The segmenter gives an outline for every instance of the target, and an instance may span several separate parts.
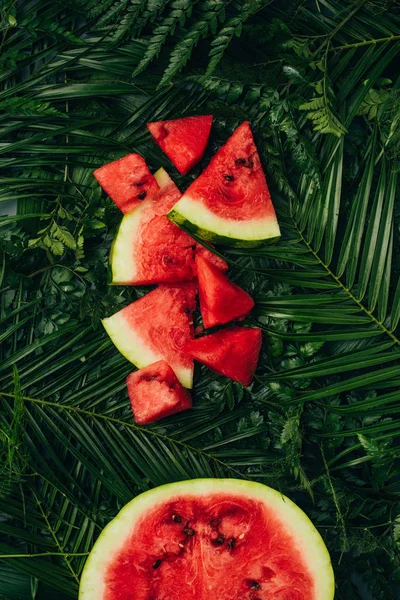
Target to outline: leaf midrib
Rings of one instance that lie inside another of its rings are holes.
[[[384,325],[384,323],[378,320],[370,310],[359,300],[355,296],[351,291],[329,267],[312,247],[310,242],[304,237],[303,233],[299,228],[296,222],[294,221],[295,228],[301,238],[302,242],[305,244],[316,260],[324,269],[327,273],[341,288],[348,296],[348,299],[352,300],[369,319],[373,323],[381,330],[383,334],[387,335],[396,345],[400,346],[400,339]]]

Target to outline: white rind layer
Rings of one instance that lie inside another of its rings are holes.
[[[139,231],[143,216],[146,214],[148,204],[145,200],[143,203],[136,207],[129,213],[124,216],[122,220],[112,247],[110,257],[110,262],[112,273],[112,284],[117,285],[128,285],[136,278],[138,270],[137,264],[134,258],[134,252],[135,242],[138,238]],[[161,190],[168,186],[172,181],[164,168],[160,168],[154,175],[155,178]]]
[[[231,479],[198,479],[161,486],[140,495],[126,505],[101,533],[87,561],[82,576],[78,600],[103,600],[105,592],[105,584],[104,579],[107,569],[115,554],[119,552],[129,540],[132,528],[145,514],[147,510],[152,509],[158,504],[179,496],[189,495],[204,496],[223,493],[237,494],[263,502],[270,507],[281,520],[287,532],[292,534],[294,543],[301,553],[313,577],[315,585],[315,595],[311,600],[333,600],[335,591],[334,577],[329,554],[320,535],[305,513],[290,500],[277,491],[258,483]]]
[[[129,213],[124,216],[122,220],[112,247],[110,261],[112,272],[112,283],[118,285],[128,284],[137,276],[137,266],[134,257],[134,242],[138,235],[142,218],[144,205],[142,204]]]
[[[281,236],[278,221],[274,215],[261,219],[254,219],[242,221],[222,218],[214,214],[204,205],[200,203],[187,194],[184,194],[174,207],[173,211],[178,213],[184,218],[200,229],[214,233],[215,235],[224,236],[235,240],[256,241],[260,241]]]
[[[115,346],[125,358],[139,368],[144,367],[160,360],[166,360],[166,357],[160,352],[152,350],[146,342],[141,337],[138,333],[133,331],[126,319],[119,313],[107,318],[102,320],[102,323]],[[177,367],[176,365],[170,364],[182,385],[187,388],[192,388],[193,378],[193,369],[185,367]]]

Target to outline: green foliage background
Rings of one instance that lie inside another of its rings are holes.
[[[131,497],[155,485],[193,477],[244,477],[273,485],[296,501],[314,521],[330,549],[336,575],[338,600],[362,599],[362,587],[376,600],[395,598],[394,585],[400,581],[400,446],[400,298],[399,207],[397,189],[400,134],[399,58],[400,6],[395,1],[262,0],[3,0],[0,11],[0,202],[18,201],[18,213],[0,221],[0,599],[77,599],[79,577],[87,554],[101,529]],[[243,119],[251,120],[284,233],[279,244],[255,250],[220,250],[230,262],[232,277],[256,297],[256,309],[248,322],[264,327],[264,345],[255,383],[247,390],[202,368],[196,374],[194,410],[145,428],[133,424],[123,380],[132,368],[105,336],[99,321],[146,291],[107,286],[107,256],[121,215],[92,178],[93,168],[132,151],[144,154],[152,168],[164,165],[183,189],[200,171],[212,154]],[[152,142],[145,127],[146,121],[212,112],[216,119],[207,155],[195,172],[182,179]]]

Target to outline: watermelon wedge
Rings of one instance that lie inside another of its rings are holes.
[[[211,251],[201,244],[197,243],[195,250],[195,260],[197,265],[198,257],[203,257],[216,266],[222,271],[224,272],[228,270],[228,265],[226,261],[222,258]],[[212,244],[207,244],[210,246],[213,248]]]
[[[184,175],[190,171],[194,165],[198,163],[204,154],[209,137],[213,119],[212,115],[207,115],[203,116],[189,117],[180,119],[154,122],[146,124],[152,136],[163,151],[170,159],[179,172]]]
[[[159,189],[159,185],[150,171],[144,159],[139,154],[128,154],[127,156],[98,168],[93,174],[103,189],[111,198],[124,214],[128,213],[141,203],[145,199],[153,194]]]
[[[191,398],[189,392],[183,388],[172,369],[165,361],[161,360],[130,374],[127,378],[127,384],[128,392],[134,417],[137,424],[148,424],[191,407]]]
[[[88,557],[81,579],[78,600],[333,600],[335,592],[334,578],[329,554],[320,535],[305,513],[288,498],[281,493],[259,483],[241,480],[208,478],[168,484],[143,493],[127,504],[102,532]]]
[[[232,327],[186,342],[182,349],[191,357],[204,364],[214,371],[246,386],[251,383],[257,366],[262,339],[261,330],[257,328]]]
[[[193,379],[193,361],[183,350],[183,345],[193,337],[192,314],[196,306],[197,286],[194,282],[175,286],[164,285],[160,286],[110,317],[103,320],[103,324],[112,341],[120,352],[131,362],[139,368],[145,367],[160,360],[165,360],[173,369],[177,377],[184,387],[191,388]]]
[[[206,169],[189,187],[168,215],[171,220],[204,240],[236,246],[255,246],[267,240],[279,237],[280,231],[275,212],[252,133],[248,122],[244,122],[235,131],[225,144],[215,155]]]
[[[163,168],[155,173],[155,179],[160,189],[128,214],[124,216],[113,244],[110,256],[110,263],[112,274],[112,284],[121,285],[147,285],[163,283],[172,283],[194,279],[195,274],[195,267],[194,254],[195,241],[167,218],[166,214],[181,196],[180,192]]]
[[[204,326],[209,328],[228,323],[231,321],[242,318],[248,314],[254,306],[254,302],[250,295],[239,286],[229,280],[229,279],[217,266],[201,256],[196,257],[198,273],[200,308]]]

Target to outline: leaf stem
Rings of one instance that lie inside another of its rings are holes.
[[[149,429],[145,429],[133,423],[128,423],[119,419],[111,417],[69,405],[61,404],[36,398],[22,396],[22,399],[30,403],[45,405],[77,413],[83,415],[131,428],[142,433],[148,434],[163,440],[168,443],[178,445],[188,450],[199,454],[213,461],[230,470],[244,479],[250,479],[248,477],[230,465],[210,454],[196,447],[187,444],[181,441],[176,439]],[[10,393],[0,392],[0,396],[13,398],[14,394]]]
[[[41,502],[34,491],[32,490],[36,503],[40,511],[48,529],[56,545],[60,552],[57,554],[65,556],[64,557],[65,562],[68,568],[76,582],[79,584],[79,577],[73,568],[70,562],[68,557],[69,555],[63,552],[63,549],[58,539],[56,534],[51,525],[45,511],[44,510]]]
[[[356,298],[349,288],[345,286],[343,282],[333,272],[313,249],[310,243],[306,239],[296,223],[295,224],[296,229],[302,240],[312,254],[318,262],[327,272],[349,297],[353,302],[357,304],[362,311],[369,317],[378,328],[392,339],[394,343],[400,346],[400,340],[383,324],[385,323],[379,321],[367,307],[363,305],[361,301]]]
[[[387,42],[394,40],[400,39],[400,35],[393,35],[389,36],[380,38],[376,38],[368,40],[363,40],[362,42],[358,42],[349,44],[345,44],[340,46],[334,46],[330,48],[330,52],[338,50],[343,50],[352,48],[356,48],[366,46],[372,44]]]
[[[42,553],[20,554],[8,554],[0,555],[0,559],[28,558],[44,557],[49,556],[64,557],[68,558],[69,557],[77,557],[88,556],[90,552],[75,553],[71,553],[49,552],[44,552]]]

